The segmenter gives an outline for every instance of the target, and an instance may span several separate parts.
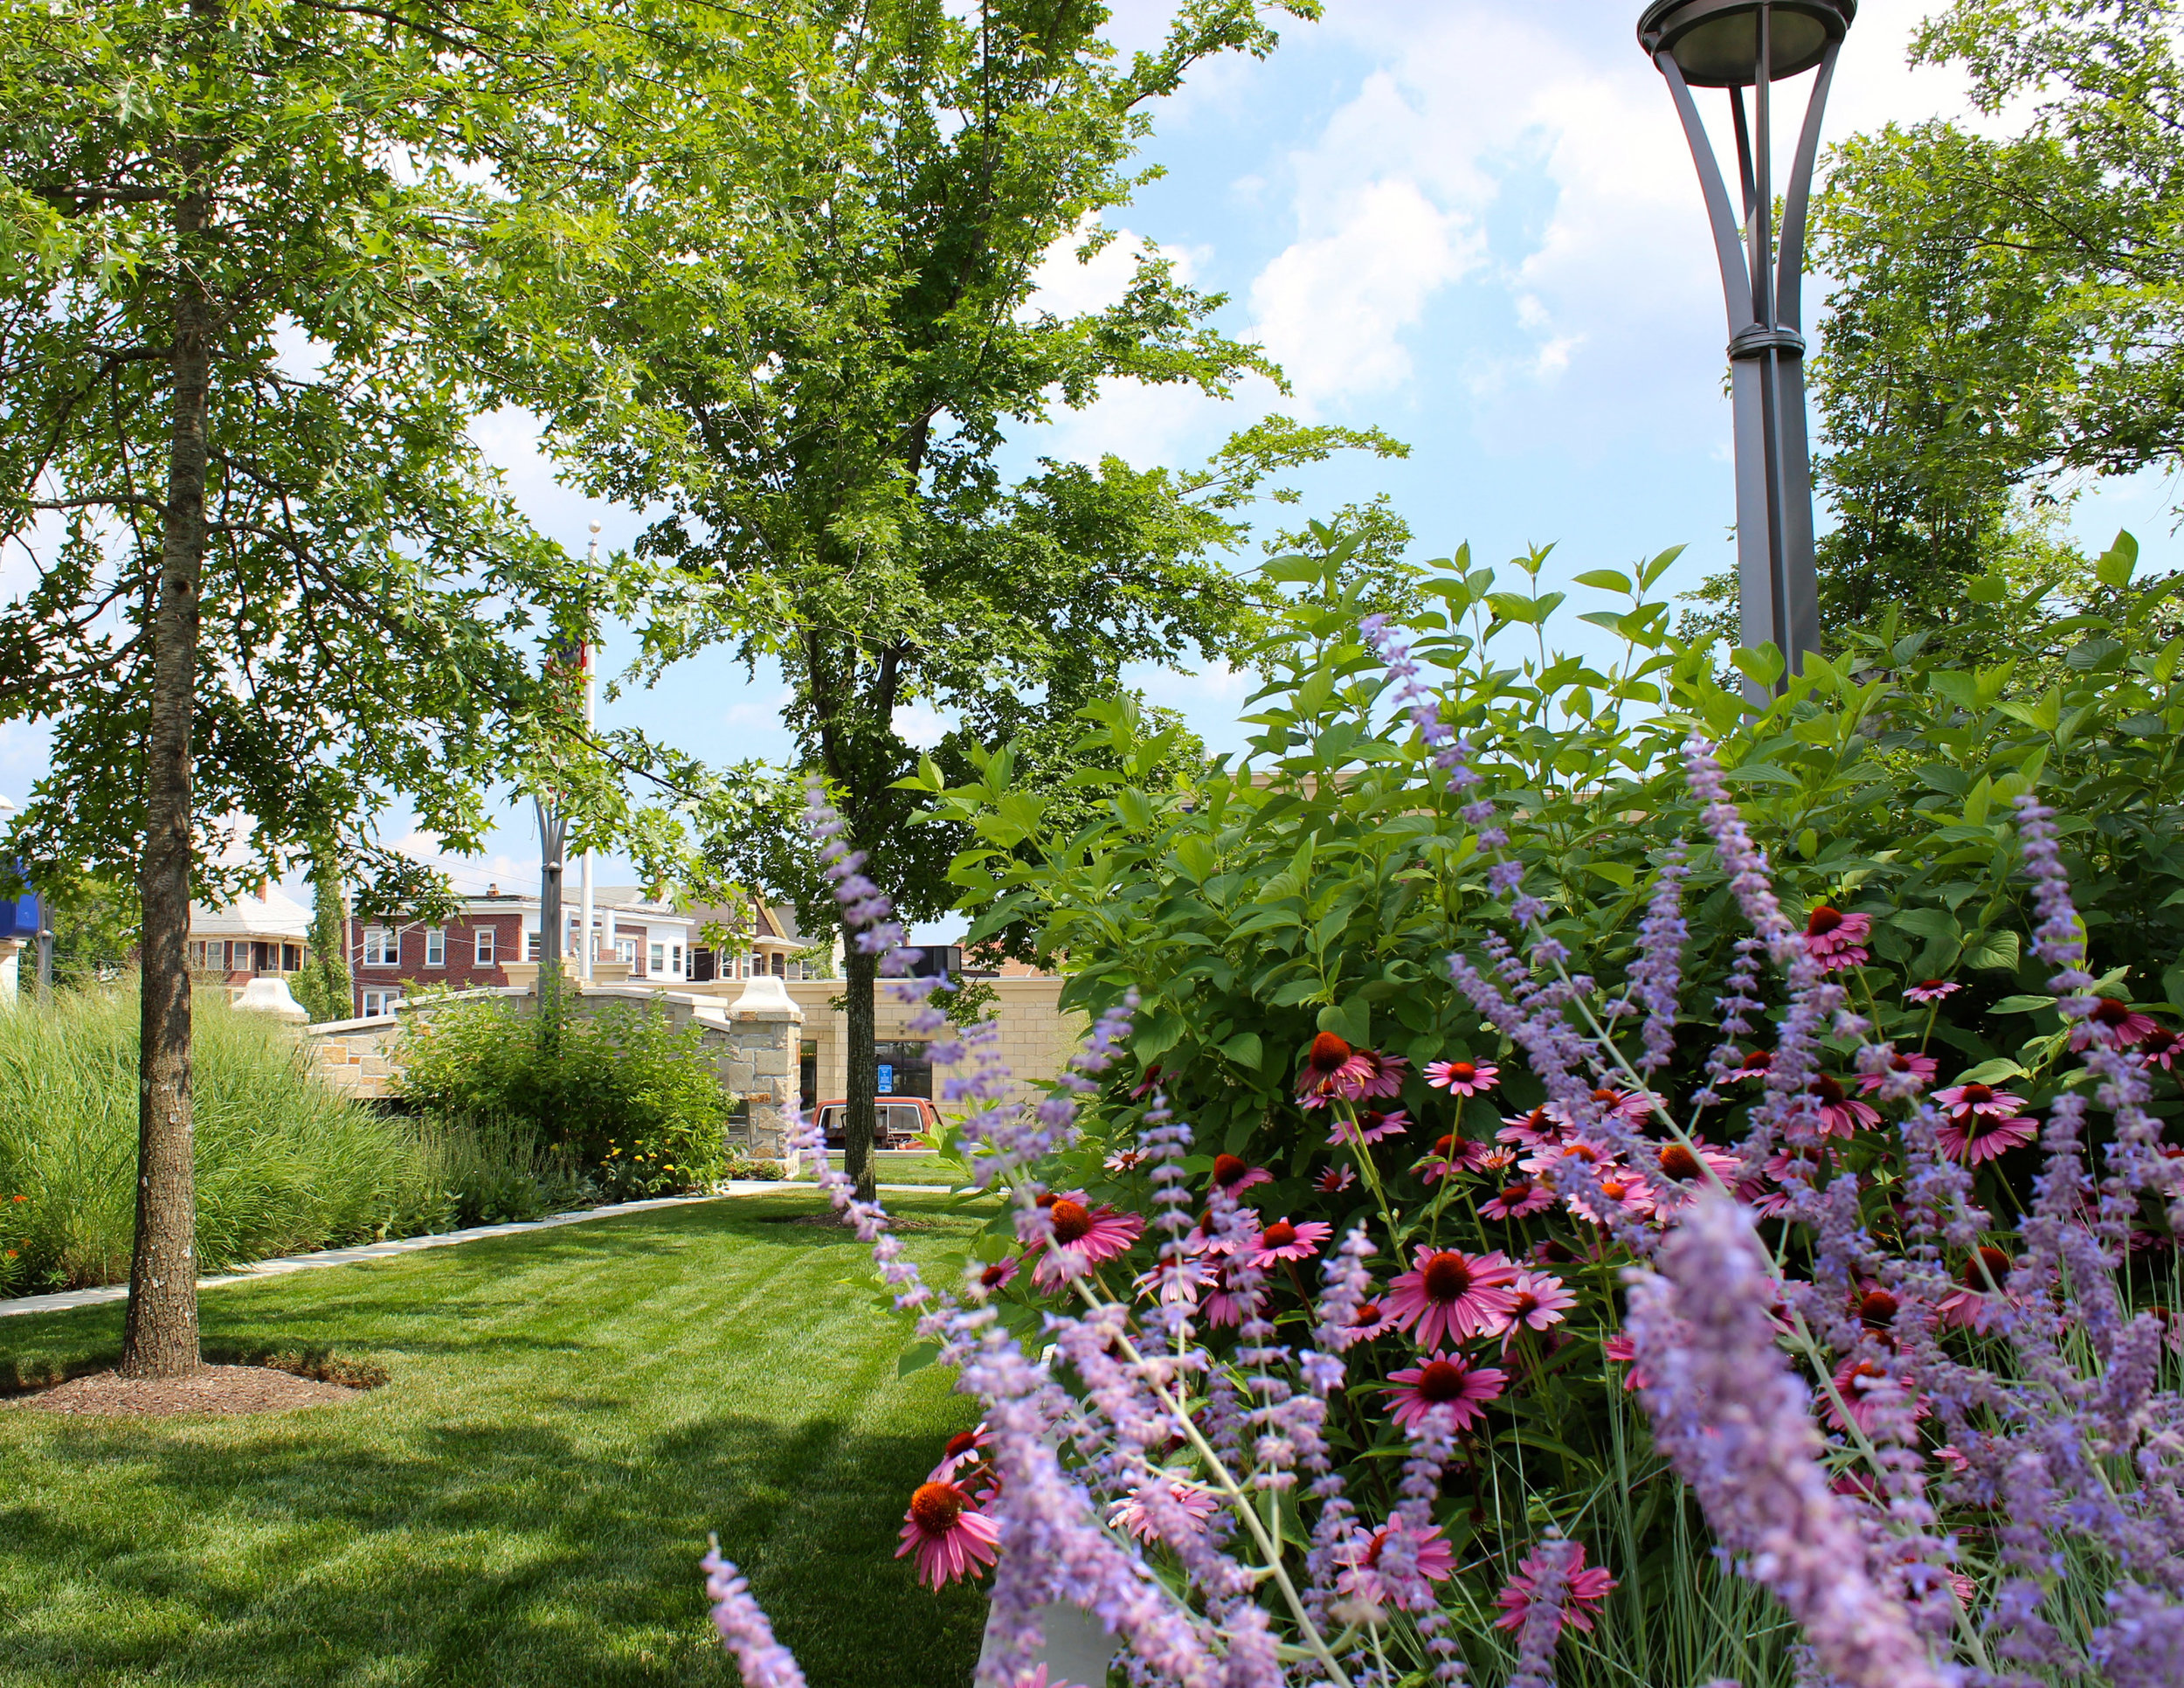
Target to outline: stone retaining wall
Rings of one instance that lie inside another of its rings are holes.
[[[695,1024],[722,1089],[743,1105],[745,1119],[735,1131],[757,1156],[777,1156],[782,1152],[786,1110],[795,1093],[798,1032],[804,1015],[777,979],[754,979],[734,1002],[715,996],[570,982],[564,986],[576,1013],[588,1017],[619,1002],[660,1006],[678,1030]],[[360,1098],[384,1098],[395,1093],[403,1033],[419,1018],[494,999],[508,1000],[520,1013],[535,1013],[537,999],[529,989],[476,990],[401,1002],[391,1015],[321,1023],[301,1028],[321,1075],[336,1088]]]

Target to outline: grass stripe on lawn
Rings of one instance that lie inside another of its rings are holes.
[[[250,1419],[95,1420],[0,1410],[0,1684],[450,1685],[726,1684],[736,1678],[711,1639],[695,1561],[715,1529],[818,1687],[967,1683],[985,1612],[982,1596],[961,1586],[935,1597],[892,1555],[907,1496],[975,1411],[936,1367],[897,1379],[901,1332],[874,1307],[865,1252],[846,1233],[779,1221],[819,1209],[814,1194],[784,1193],[629,1216],[208,1292],[202,1303],[206,1350],[216,1356],[317,1350],[386,1368],[391,1381],[349,1404]],[[0,1380],[85,1369],[118,1353],[121,1306],[9,1319],[0,1332]],[[932,1228],[909,1239],[923,1258],[957,1248],[977,1222],[916,1195],[894,1203]]]

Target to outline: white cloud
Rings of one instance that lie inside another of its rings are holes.
[[[1333,227],[1290,245],[1260,273],[1249,289],[1255,336],[1286,373],[1310,409],[1316,402],[1386,392],[1408,382],[1414,365],[1402,336],[1416,325],[1431,294],[1484,261],[1484,241],[1462,215],[1437,209],[1413,180],[1400,177],[1368,181],[1344,195]]]
[[[955,728],[956,723],[922,702],[897,707],[892,717],[892,724],[895,734],[913,747],[929,750]]]

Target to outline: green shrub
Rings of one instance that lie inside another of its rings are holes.
[[[194,1084],[198,1258],[208,1272],[278,1254],[371,1241],[401,1228],[402,1216],[418,1209],[422,1165],[409,1131],[333,1091],[311,1073],[293,1033],[275,1021],[235,1012],[215,994],[203,993],[195,1000]],[[132,1248],[137,1124],[138,1003],[133,987],[60,992],[51,1004],[25,999],[0,1016],[0,1292],[20,1293],[115,1282],[126,1277]]]
[[[584,1173],[571,1152],[546,1145],[533,1122],[502,1117],[446,1120],[426,1115],[407,1122],[417,1147],[425,1200],[403,1228],[405,1233],[442,1231],[534,1220],[597,1201],[598,1185]]]
[[[487,1118],[522,1121],[536,1129],[539,1142],[591,1176],[605,1196],[616,1200],[704,1186],[720,1176],[723,1160],[722,1132],[729,1108],[695,1026],[677,1031],[664,1006],[615,1003],[591,1015],[579,1015],[564,1002],[537,1013],[519,1013],[503,1000],[490,999],[443,1007],[413,1023],[402,1048],[403,1096],[437,1119]]]

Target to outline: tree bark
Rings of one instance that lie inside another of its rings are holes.
[[[875,1042],[877,958],[860,952],[852,942],[845,952],[847,1076],[846,1087],[845,1172],[854,1181],[859,1200],[869,1201],[875,1196],[875,1180],[872,1155],[876,1127],[876,1057]]]
[[[192,861],[192,722],[205,535],[211,309],[196,263],[209,206],[198,159],[189,156],[184,170],[192,185],[177,204],[170,450],[161,560],[151,607],[154,679],[146,756],[145,839],[141,878],[142,919],[139,1172],[135,1239],[121,1373],[133,1378],[186,1376],[200,1368],[196,1276],[190,991],[186,954]]]

